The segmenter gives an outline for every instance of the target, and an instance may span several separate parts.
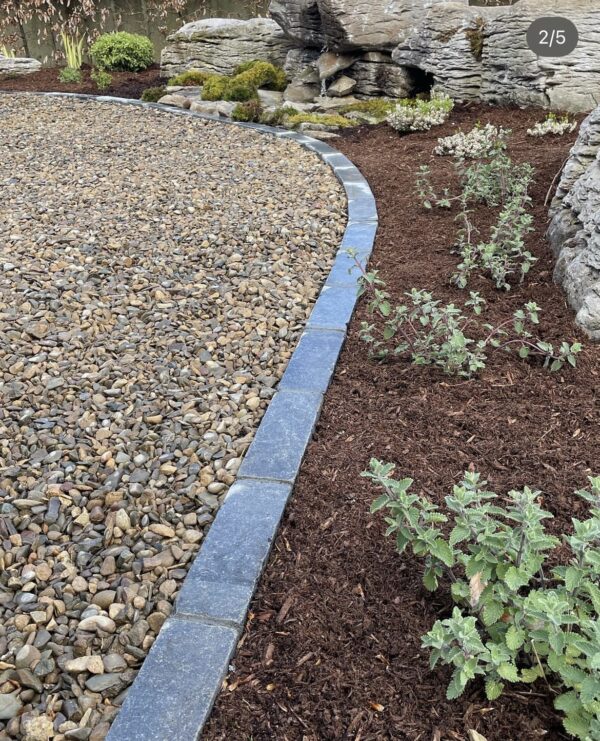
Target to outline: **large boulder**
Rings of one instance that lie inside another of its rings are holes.
[[[17,75],[24,75],[34,73],[41,69],[41,64],[38,60],[31,58],[23,58],[5,57],[0,54],[0,75],[8,75],[12,76]]]
[[[392,54],[392,58],[397,65],[419,69],[432,77],[435,89],[448,95],[457,100],[475,100],[480,99],[483,67],[482,62],[485,39],[485,29],[490,19],[498,9],[475,7],[467,7],[459,3],[450,2],[432,7],[423,19],[419,27],[406,34]]]
[[[548,108],[578,112],[592,110],[600,99],[600,59],[597,52],[600,47],[600,3],[596,0],[522,0],[515,5],[504,9],[486,26],[483,55],[482,86],[481,94],[483,99],[495,103],[515,103],[519,105],[541,105]],[[526,32],[533,20],[548,16],[563,16],[569,18],[578,28],[580,40],[575,51],[564,57],[539,57],[527,47]]]
[[[415,75],[414,70],[399,66],[393,62],[391,55],[381,52],[371,52],[364,53],[353,65],[347,73],[351,77],[355,79],[357,83],[354,94],[366,97],[377,97],[384,96],[396,98],[409,97],[419,86],[418,75]]]
[[[274,20],[263,18],[255,18],[247,20],[211,18],[186,24],[179,30],[169,36],[161,55],[161,68],[164,75],[172,76],[192,67],[205,71],[228,75],[232,74],[236,66],[244,62],[259,59],[283,66],[292,45]]]
[[[425,9],[444,0],[271,0],[270,12],[289,38],[294,40],[297,45],[323,47],[335,52],[360,51],[392,51],[404,33],[416,27],[422,19]],[[468,5],[468,0],[459,0],[464,5]]]
[[[570,304],[577,312],[577,322],[591,338],[600,341],[600,105],[582,124],[577,142],[571,152],[550,210],[551,221],[548,233],[549,242],[557,259],[555,278],[564,288]]]

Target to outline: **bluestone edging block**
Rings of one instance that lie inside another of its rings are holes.
[[[331,379],[357,299],[358,270],[350,271],[355,261],[346,251],[354,250],[361,265],[365,265],[373,249],[377,225],[377,208],[368,184],[354,164],[329,145],[300,133],[253,124],[240,124],[214,116],[131,99],[79,94],[49,93],[40,95],[61,96],[79,100],[128,105],[237,126],[294,141],[317,154],[333,171],[345,188],[348,201],[348,225],[333,266],[277,391],[269,405],[227,497],[185,579],[172,616],[165,622],[107,736],[108,741],[195,741],[199,738],[228,670],[256,586],[265,565],[320,411],[324,394]]]

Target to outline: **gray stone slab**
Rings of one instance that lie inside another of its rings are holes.
[[[240,479],[231,488],[186,578],[176,604],[177,613],[206,617],[215,620],[223,620],[242,626],[248,605],[266,562],[287,502],[291,493],[292,485],[245,479]]]
[[[108,734],[106,741],[192,741],[198,737],[219,691],[240,633],[232,628],[207,624],[175,617],[168,620],[162,628],[157,639],[144,662],[135,682],[129,690],[122,708]]]
[[[319,412],[322,399],[320,394],[312,392],[279,391],[272,399],[238,473],[240,479],[245,477],[267,479],[291,483],[295,481],[306,447],[311,437]]]
[[[352,315],[357,299],[356,287],[351,284],[339,284],[329,285],[325,284],[311,314],[306,329],[327,329],[345,332]]]
[[[349,220],[358,222],[361,221],[377,221],[377,211],[374,199],[370,192],[365,190],[364,192],[348,199],[348,214]]]
[[[283,376],[279,384],[279,390],[307,390],[324,394],[328,387],[336,365],[345,337],[343,333],[338,331],[329,331],[309,330],[304,332]]]
[[[367,264],[373,249],[377,228],[377,222],[361,222],[348,225],[343,241],[337,254],[325,285],[332,286],[338,284],[352,284],[357,288],[361,273],[356,263],[356,259],[364,268]],[[351,255],[350,251],[355,254]]]

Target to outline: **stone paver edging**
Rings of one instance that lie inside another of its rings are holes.
[[[199,737],[226,675],[245,622],[248,607],[263,570],[321,408],[323,396],[331,380],[357,299],[357,274],[348,272],[354,263],[347,250],[352,249],[363,264],[372,252],[378,222],[375,200],[367,182],[353,163],[327,144],[298,133],[255,124],[236,123],[213,116],[136,100],[79,94],[49,93],[43,95],[134,105],[253,129],[265,134],[293,140],[317,154],[331,168],[344,187],[348,201],[348,224],[329,276],[317,300],[298,345],[259,426],[234,482],[183,584],[172,616],[166,621],[132,685],[108,735],[106,741],[192,741]]]

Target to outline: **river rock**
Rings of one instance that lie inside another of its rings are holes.
[[[8,694],[0,694],[0,720],[8,720],[16,716],[22,707],[22,704],[18,697],[18,691]]]
[[[557,259],[554,279],[563,286],[570,304],[577,312],[576,322],[592,339],[600,341],[600,220],[597,216],[600,212],[600,106],[582,123],[578,139],[571,152],[550,210],[551,221],[547,237]]]
[[[189,23],[168,37],[161,55],[161,68],[164,76],[175,75],[187,69],[194,68],[209,72],[230,75],[239,64],[256,59],[268,61],[280,66],[284,65],[288,51],[292,48],[292,44],[275,21],[265,18],[255,18],[248,20],[212,18]]]
[[[6,74],[11,76],[20,75],[25,75],[35,73],[41,69],[41,62],[32,58],[19,58],[5,57],[0,54],[0,76]]]

